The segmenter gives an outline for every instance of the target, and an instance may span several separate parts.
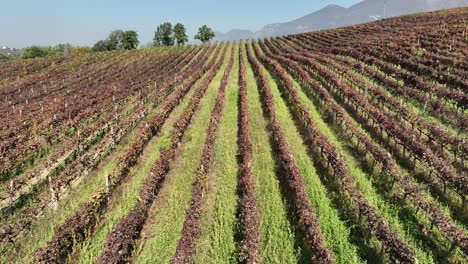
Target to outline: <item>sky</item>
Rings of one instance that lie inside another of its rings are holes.
[[[155,30],[159,24],[168,21],[173,23],[182,22],[187,28],[188,34],[191,41],[200,26],[206,24],[216,31],[226,32],[232,29],[245,29],[256,31],[268,23],[286,22],[308,14],[331,4],[338,4],[346,8],[362,0],[286,0],[281,1],[273,0],[237,0],[229,1],[199,0],[195,1],[181,0],[160,1],[156,0],[14,0],[0,0],[0,46],[7,46],[13,48],[21,48],[32,45],[53,45],[59,43],[69,43],[82,46],[86,45],[90,46],[101,39],[105,39],[110,31],[117,29],[127,30],[132,29],[138,32],[141,45],[151,42]]]

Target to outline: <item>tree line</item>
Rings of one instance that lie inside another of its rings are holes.
[[[188,37],[186,32],[186,28],[182,23],[178,23],[173,26],[171,22],[165,22],[157,27],[154,36],[152,46],[156,47],[169,46],[184,46],[188,41]],[[98,41],[92,48],[93,51],[129,50],[136,49],[139,43],[137,32],[132,30],[124,31],[120,30],[116,30],[111,32],[107,39]],[[194,38],[205,44],[215,37],[213,30],[206,25],[203,25],[198,31]]]
[[[137,32],[133,30],[129,30],[125,31],[121,30],[113,30],[109,35],[107,39],[98,41],[93,47],[93,51],[102,51],[123,50],[127,50],[136,49],[139,43],[138,36]]]
[[[41,57],[58,56],[69,56],[78,55],[91,52],[95,52],[119,50],[129,50],[136,49],[140,43],[138,37],[138,33],[133,30],[115,30],[110,33],[106,39],[97,41],[92,48],[88,47],[76,47],[69,44],[60,44],[53,46],[31,46],[22,49],[20,56],[7,56],[0,53],[0,62],[18,59],[25,59]],[[186,31],[186,27],[182,24],[178,23],[173,26],[170,22],[166,22],[158,26],[154,34],[152,45],[153,47],[174,46],[183,46],[187,43],[189,39]],[[215,37],[215,34],[211,28],[206,25],[202,25],[198,30],[198,32],[194,37],[194,39],[199,40],[204,44],[208,42]]]
[[[73,44],[66,43],[62,44],[58,44],[54,46],[32,46],[21,49],[21,55],[9,59],[25,59],[41,57],[58,56],[63,56],[76,55],[89,52],[92,50],[87,47],[78,47],[71,45]]]

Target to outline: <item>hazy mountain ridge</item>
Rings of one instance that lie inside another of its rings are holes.
[[[216,40],[223,41],[228,41],[243,39],[253,39],[265,37],[295,34],[319,30],[335,28],[374,21],[379,19],[414,13],[431,11],[459,7],[464,6],[468,6],[468,0],[369,0],[365,0],[348,8],[346,8],[336,5],[329,5],[315,12],[292,21],[284,23],[278,23],[266,25],[260,30],[254,33],[253,31],[235,29],[226,33],[216,32]]]

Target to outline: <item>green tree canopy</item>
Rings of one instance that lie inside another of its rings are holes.
[[[64,44],[58,44],[54,46],[35,46],[27,47],[23,49],[22,50],[21,58],[24,59],[40,57],[55,56],[70,55],[73,48],[72,44],[66,43]]]
[[[51,55],[51,48],[49,47],[44,47],[34,46],[30,46],[32,47],[27,47],[22,50],[22,54],[21,57],[22,59],[26,59],[40,57],[45,57]]]
[[[182,46],[185,45],[186,42],[188,42],[188,37],[186,33],[186,29],[184,25],[180,23],[177,23],[174,28],[174,38],[176,41],[178,46]]]
[[[52,47],[46,47],[46,49],[49,49],[49,55],[67,55],[67,56],[71,54],[71,49],[72,51],[73,47],[71,44],[67,43],[60,43],[62,44],[58,44]]]
[[[3,61],[8,61],[10,58],[7,56],[1,53],[0,54],[0,62]]]
[[[109,45],[107,41],[108,40],[101,40],[96,43],[95,44],[92,49],[93,51],[98,52],[105,51],[109,51],[110,49],[109,50]]]
[[[120,30],[113,30],[109,35],[107,39],[108,50],[116,50],[121,48],[122,39],[123,37],[124,31]]]
[[[136,49],[139,43],[138,36],[137,32],[132,30],[122,31],[124,30],[115,30],[111,32],[106,40],[101,40],[96,43],[93,48],[93,51],[101,51],[122,50],[127,50]]]
[[[139,43],[137,31],[129,30],[122,33],[121,38],[120,48],[126,50],[136,49]]]
[[[154,41],[154,46],[158,47],[165,46],[173,46],[174,44],[173,31],[172,25],[170,22],[166,22],[158,26],[156,32],[155,30],[155,35],[153,39]]]
[[[215,37],[215,34],[212,29],[207,26],[208,25],[203,25],[203,26],[199,28],[198,33],[195,37],[195,39],[197,39],[203,42],[204,43],[208,42],[213,38]]]

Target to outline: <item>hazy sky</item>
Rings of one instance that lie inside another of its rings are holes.
[[[91,45],[97,41],[106,37],[111,30],[118,29],[133,29],[138,31],[141,45],[151,41],[156,27],[165,21],[185,23],[191,40],[200,25],[207,24],[215,30],[225,32],[234,28],[256,31],[266,24],[278,22],[286,22],[317,10],[329,4],[337,4],[347,7],[362,0],[270,0],[242,0],[226,1],[204,0],[191,1],[177,0],[165,1],[147,0],[28,0],[0,0],[0,45],[19,48],[33,44],[48,45],[67,42],[77,45]]]

